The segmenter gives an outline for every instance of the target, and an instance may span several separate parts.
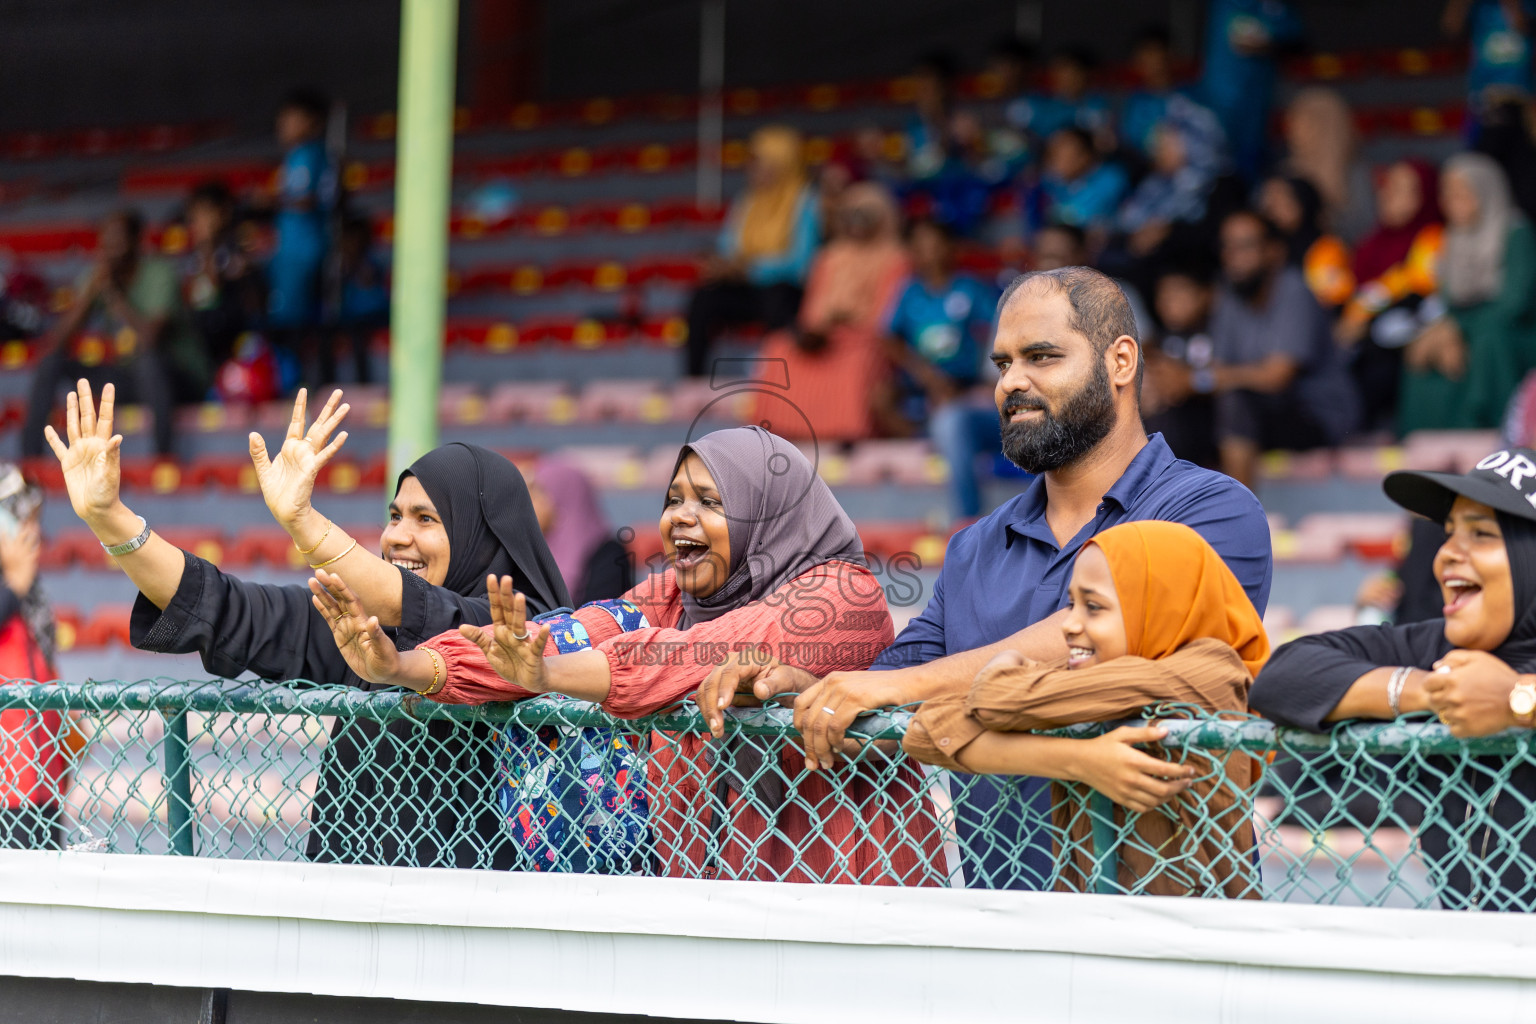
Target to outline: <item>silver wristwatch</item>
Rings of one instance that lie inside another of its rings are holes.
[[[148,541],[151,531],[144,516],[137,516],[142,528],[140,533],[132,539],[126,542],[110,546],[102,543],[102,547],[109,556],[115,557],[131,553],[144,545]]]

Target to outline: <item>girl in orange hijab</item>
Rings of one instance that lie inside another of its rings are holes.
[[[1057,663],[1035,663],[1012,651],[998,655],[978,675],[969,694],[925,703],[907,730],[904,748],[920,760],[963,772],[1032,775],[1053,778],[1053,818],[1058,840],[1057,890],[1258,898],[1250,790],[1257,777],[1257,763],[1242,754],[1188,751],[1178,764],[1134,748],[1167,735],[1161,726],[1121,727],[1093,740],[1022,735],[1027,731],[1132,717],[1155,705],[1154,715],[1246,713],[1248,688],[1270,653],[1262,621],[1232,572],[1199,534],[1181,523],[1143,521],[1117,525],[1085,543],[1075,565],[1063,634],[1070,655]],[[1113,879],[1100,876],[1108,854],[1118,862]]]

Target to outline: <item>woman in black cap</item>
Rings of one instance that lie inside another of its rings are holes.
[[[530,606],[544,612],[569,604],[566,588],[541,533],[525,482],[509,460],[477,445],[448,444],[429,452],[400,475],[378,556],[367,551],[309,505],[316,476],[345,440],[345,433],[330,437],[347,411],[337,391],[306,430],[304,391],[300,391],[283,449],[271,460],[259,435],[251,435],[252,454],[266,503],[309,563],[343,573],[401,651],[463,623],[490,623],[484,581],[488,573],[513,573]],[[120,501],[119,436],[113,434],[113,388],[106,386],[98,416],[86,381],[67,402],[67,447],[49,427],[46,436],[61,462],[73,507],[140,590],[131,617],[131,640],[138,649],[167,653],[198,653],[208,671],[231,679],[249,671],[274,681],[294,679],[377,689],[349,670],[305,585],[268,585],[245,582],[163,539]],[[517,852],[502,827],[493,796],[499,781],[489,726],[433,721],[426,724],[337,717],[314,797],[306,855],[311,860],[403,866],[512,867]]]
[[[1536,619],[1536,451],[1514,447],[1488,455],[1467,475],[1399,471],[1386,477],[1384,490],[1399,506],[1445,524],[1446,537],[1433,562],[1444,600],[1443,618],[1405,625],[1362,626],[1298,639],[1276,651],[1252,688],[1249,706],[1280,724],[1319,732],[1347,719],[1389,719],[1416,712],[1432,712],[1458,737],[1484,736],[1511,728],[1536,728]],[[1417,786],[1435,788],[1419,839],[1443,905],[1457,909],[1530,910],[1536,906],[1536,821],[1527,810],[1530,795],[1536,795],[1536,763],[1486,755],[1477,758],[1423,757]]]

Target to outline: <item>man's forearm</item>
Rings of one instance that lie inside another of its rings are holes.
[[[892,703],[899,704],[919,703],[949,694],[968,692],[976,676],[993,657],[1006,650],[1015,650],[1036,661],[1051,661],[1065,655],[1067,650],[1059,624],[1066,611],[1061,611],[1010,636],[986,646],[950,655],[925,664],[890,671],[892,688],[902,699]]]

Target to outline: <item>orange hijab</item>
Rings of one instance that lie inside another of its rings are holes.
[[[1136,521],[1115,526],[1088,540],[1106,555],[1122,610],[1127,635],[1127,653],[1154,660],[1167,657],[1195,639],[1214,638],[1232,647],[1255,678],[1269,657],[1270,649],[1263,623],[1240,583],[1212,547],[1193,529],[1181,523],[1158,521]]]

